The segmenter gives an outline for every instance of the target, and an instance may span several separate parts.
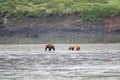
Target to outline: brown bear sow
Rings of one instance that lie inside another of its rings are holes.
[[[55,51],[55,49],[54,45],[50,44],[47,44],[45,47],[45,51],[49,50],[50,52],[51,50]]]

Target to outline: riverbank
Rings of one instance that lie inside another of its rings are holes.
[[[33,51],[31,50],[36,51],[44,51],[45,45],[46,44],[0,44],[0,49],[1,51],[5,50],[18,51]],[[108,44],[78,44],[76,45],[80,45],[81,49],[81,51],[85,51],[83,50],[90,51],[88,50],[92,51],[101,50],[105,51],[120,50],[120,42],[119,44],[115,43],[114,44],[112,43]],[[77,44],[54,44],[54,45],[56,49],[56,51],[68,51],[68,47],[71,45],[75,45],[74,46]]]
[[[19,1],[10,1],[6,0],[8,1],[0,1],[0,8],[1,6],[0,15],[0,44],[44,44],[49,42],[57,44],[61,44],[86,43],[120,43],[120,9],[119,5],[120,1],[116,0],[92,0],[94,1],[86,0],[85,1],[79,0],[54,0],[49,0],[39,1],[41,0],[35,1],[31,0],[25,1],[17,0]]]
[[[0,26],[0,44],[37,44],[45,44],[49,42],[57,44],[65,44],[84,43],[120,43],[120,26],[119,20],[120,22],[120,17],[113,18],[109,19],[99,20],[85,22],[80,20],[76,15],[70,15],[68,16],[57,17],[53,16],[43,19],[33,18],[27,18],[21,22],[17,22],[14,20],[9,19],[7,23],[3,26]]]

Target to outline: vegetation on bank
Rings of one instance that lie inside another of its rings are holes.
[[[25,17],[33,17],[42,18],[50,16],[59,16],[68,15],[77,14],[78,17],[83,20],[92,20],[104,18],[120,16],[120,0],[0,0],[0,15],[4,15],[2,14],[6,11],[8,11],[7,16],[7,18],[17,18],[15,19],[19,20]]]

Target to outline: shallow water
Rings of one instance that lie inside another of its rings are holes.
[[[36,50],[0,50],[0,80],[120,80],[120,50],[82,50],[77,52],[67,51],[62,51],[48,52]]]

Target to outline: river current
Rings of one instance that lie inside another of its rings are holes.
[[[2,50],[1,48],[0,53],[0,80],[120,80],[120,50],[90,50],[72,51],[51,51],[53,52],[34,50],[8,50],[10,49]]]

